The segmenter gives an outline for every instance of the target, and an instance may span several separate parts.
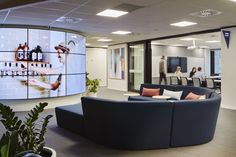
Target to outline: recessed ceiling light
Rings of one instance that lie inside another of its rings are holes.
[[[185,41],[190,41],[197,40],[199,39],[193,38],[189,38],[191,37],[187,38],[189,37],[185,38],[181,38],[180,40]]]
[[[105,38],[107,37],[103,37],[99,36],[101,37],[97,36],[93,36],[95,37],[89,37],[92,39],[96,39]]]
[[[114,31],[116,32],[112,32],[112,34],[124,35],[131,34],[133,32],[125,31]]]
[[[91,44],[90,43],[86,43],[86,46],[90,46]]]
[[[77,36],[75,35],[70,36],[73,38],[77,38]]]
[[[59,18],[55,21],[59,22],[72,23],[77,23],[83,20],[81,18],[69,17],[63,17],[65,16]]]
[[[115,17],[119,17],[128,13],[129,12],[124,11],[109,9],[107,9],[103,11],[96,14],[96,15],[101,16],[112,17],[117,18]]]
[[[236,2],[236,0],[231,0],[229,1]]]
[[[205,49],[209,49],[209,46],[199,46],[199,48]]]
[[[222,42],[217,40],[212,40],[210,41],[204,41],[207,43],[217,43]]]
[[[180,47],[184,46],[185,45],[179,44],[175,44],[171,46]]]
[[[107,42],[112,41],[112,39],[101,38],[103,39],[99,39],[96,41]]]
[[[181,21],[181,22],[169,24],[172,26],[183,27],[194,25],[198,24],[194,22],[185,21]]]

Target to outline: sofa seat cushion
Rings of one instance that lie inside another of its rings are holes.
[[[57,123],[59,127],[64,128],[76,133],[83,134],[84,134],[84,119],[82,107],[80,103],[79,104],[71,105],[62,106],[58,107],[55,108]]]

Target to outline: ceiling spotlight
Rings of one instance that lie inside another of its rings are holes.
[[[103,39],[99,39],[96,41],[105,42],[109,42],[113,40],[111,39],[101,38]]]
[[[114,18],[119,17],[128,13],[127,11],[123,11],[110,9],[107,9],[103,11],[96,14],[96,15],[100,16],[113,17]]]
[[[187,38],[189,37],[185,38],[183,38],[179,40],[186,41],[190,41],[197,40],[199,39],[193,38],[189,38],[191,37]]]
[[[125,31],[114,31],[116,32],[112,32],[112,34],[123,35],[131,34],[133,32]]]
[[[204,41],[207,43],[217,43],[222,42],[217,40],[212,40],[210,41]]]
[[[63,17],[65,16],[59,18],[55,21],[59,22],[72,23],[77,23],[83,20],[81,18],[69,17]]]
[[[184,27],[198,24],[194,22],[184,21],[180,21],[182,22],[173,23],[169,25],[179,27]]]
[[[183,47],[185,45],[179,44],[175,44],[171,46],[179,47]]]

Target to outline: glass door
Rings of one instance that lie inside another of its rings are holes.
[[[128,59],[129,65],[128,90],[131,91],[139,91],[140,87],[140,84],[144,83],[144,60],[145,44],[143,43],[141,44],[130,44],[129,47],[129,57]]]

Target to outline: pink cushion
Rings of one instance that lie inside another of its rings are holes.
[[[187,100],[193,100],[200,99],[204,99],[207,97],[204,95],[198,95],[191,92],[184,98]]]
[[[160,88],[143,88],[142,95],[143,96],[149,96],[150,97],[160,95]]]

